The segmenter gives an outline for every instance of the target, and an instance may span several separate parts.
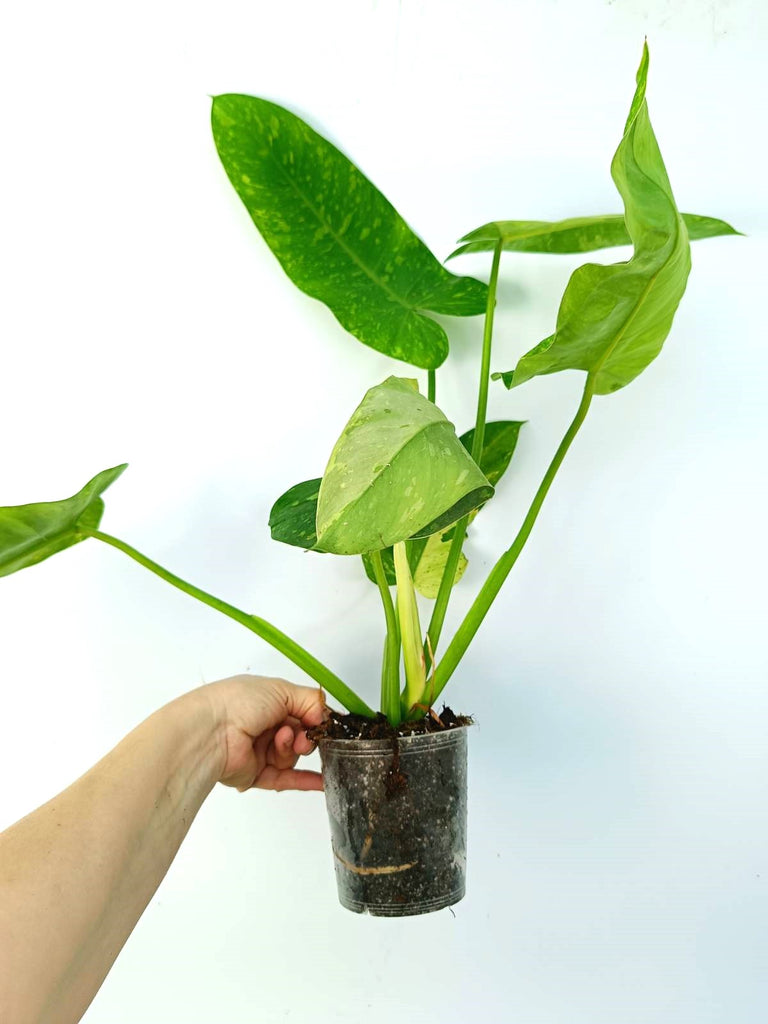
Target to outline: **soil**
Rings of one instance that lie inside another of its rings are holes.
[[[323,738],[336,739],[369,739],[373,740],[390,739],[418,734],[434,733],[471,725],[474,721],[470,716],[457,715],[448,707],[444,706],[439,715],[433,708],[419,720],[402,722],[396,729],[391,726],[383,714],[379,712],[374,719],[350,713],[344,714],[331,710],[329,718],[319,726],[307,730],[307,735],[314,743]]]

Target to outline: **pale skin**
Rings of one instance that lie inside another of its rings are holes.
[[[314,749],[304,730],[321,723],[327,713],[322,691],[270,678],[242,675],[195,689],[157,711],[136,728],[86,774],[46,804],[0,834],[0,1020],[22,1024],[69,1024],[80,1020],[132,930],[167,871],[198,810],[217,782],[239,789],[321,790],[321,774],[295,768],[298,758]]]

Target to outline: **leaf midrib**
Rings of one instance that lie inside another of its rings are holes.
[[[500,231],[499,237],[503,244],[509,241],[515,241],[526,240],[546,233],[554,235],[571,231],[578,230],[577,226],[571,225],[568,227],[557,227],[553,230],[546,231],[543,229],[515,235],[506,235]],[[619,221],[624,220],[623,214],[615,214],[613,215],[596,215],[592,218],[573,218],[583,220],[594,220],[598,219],[602,221],[610,220]],[[563,222],[541,222],[544,226],[551,225],[556,225]],[[477,239],[474,241],[498,241],[499,239]],[[631,240],[627,243],[631,245]]]
[[[26,554],[48,548],[53,543],[70,536],[74,537],[75,541],[85,539],[75,524],[75,526],[66,526],[52,533],[41,533],[37,528],[32,527],[35,537],[12,548],[9,552],[11,556],[7,561],[0,561],[0,566],[11,564]]]
[[[269,155],[275,165],[279,170],[284,179],[288,181],[295,193],[311,212],[321,226],[325,228],[339,246],[364,273],[372,282],[378,286],[409,313],[419,315],[413,305],[409,305],[380,278],[376,277],[366,264],[361,261],[354,249],[347,246],[328,221],[323,218],[315,206],[298,186],[294,178],[277,159],[272,149],[269,149]],[[359,170],[353,162],[348,161],[372,188],[377,189]],[[398,216],[397,212],[392,208],[393,212]]]

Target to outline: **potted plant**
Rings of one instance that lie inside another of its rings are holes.
[[[337,713],[318,731],[341,902],[350,909],[384,915],[420,913],[453,904],[464,894],[467,726],[470,720],[436,705],[526,542],[557,472],[596,397],[610,394],[630,383],[660,353],[691,269],[688,240],[738,232],[721,220],[679,213],[650,122],[645,97],[649,52],[644,48],[629,116],[611,168],[625,214],[577,217],[562,222],[498,221],[468,233],[452,256],[474,251],[492,253],[488,284],[447,272],[383,196],[342,153],[295,115],[266,100],[233,94],[213,99],[213,134],[224,168],[260,232],[296,286],[328,305],[343,327],[366,345],[427,372],[426,396],[412,377],[394,375],[368,389],[336,442],[322,477],[298,483],[276,500],[269,518],[273,539],[305,550],[361,558],[366,575],[379,588],[386,625],[378,712],[323,663],[268,621],[249,614],[179,578],[123,541],[100,530],[104,492],[126,468],[123,464],[99,473],[70,499],[0,508],[0,575],[16,572],[89,537],[116,547],[174,586],[248,627],[318,682],[348,713]],[[468,525],[491,498],[512,457],[522,423],[512,420],[485,422],[490,378],[513,389],[533,377],[570,368],[586,373],[581,401],[511,544],[500,556],[449,643],[440,645],[449,598],[467,563],[462,550]],[[554,332],[506,372],[490,374],[497,285],[502,252],[577,253],[632,243],[631,259],[608,265],[587,263],[573,273],[562,299]],[[447,332],[431,315],[485,316],[475,424],[460,436],[436,403],[436,370],[448,356]],[[416,590],[435,603],[425,631],[420,622]]]

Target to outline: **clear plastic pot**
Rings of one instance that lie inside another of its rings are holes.
[[[466,726],[441,732],[400,737],[394,740],[321,739],[319,743],[340,903],[351,911],[381,916],[404,916],[440,910],[461,900],[465,892],[467,791],[466,756]]]

